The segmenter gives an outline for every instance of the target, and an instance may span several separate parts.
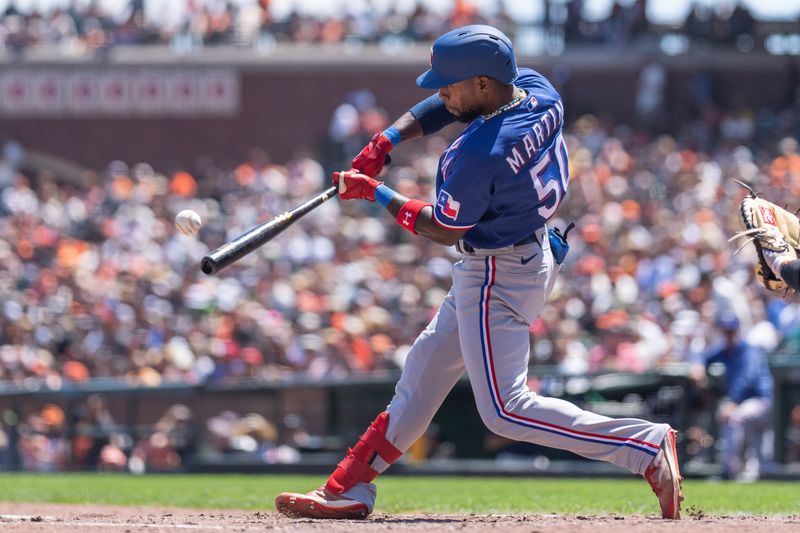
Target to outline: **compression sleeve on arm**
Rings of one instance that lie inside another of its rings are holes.
[[[417,120],[420,124],[424,135],[434,133],[455,121],[455,118],[446,108],[443,101],[439,97],[437,93],[414,105],[409,111]]]
[[[800,260],[793,260],[785,263],[781,266],[780,271],[781,277],[787,285],[796,291],[800,292]]]

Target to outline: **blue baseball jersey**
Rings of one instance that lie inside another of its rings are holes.
[[[472,121],[441,156],[436,181],[437,200],[434,209],[434,219],[439,225],[451,229],[468,229],[463,240],[476,248],[498,248],[514,244],[530,236],[550,219],[566,196],[569,179],[566,148],[562,136],[564,113],[560,96],[546,78],[532,69],[521,68],[515,85],[528,93],[521,104],[488,120],[480,116]]]

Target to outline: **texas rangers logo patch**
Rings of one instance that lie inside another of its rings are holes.
[[[456,201],[449,193],[444,190],[442,190],[438,196],[437,203],[443,215],[453,220],[457,219],[460,206],[460,202]]]
[[[764,223],[772,225],[777,227],[777,223],[774,214],[771,209],[769,209],[763,206],[759,206]]]

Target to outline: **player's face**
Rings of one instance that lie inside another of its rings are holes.
[[[482,113],[483,105],[482,100],[483,94],[480,88],[479,78],[472,78],[439,88],[439,96],[443,101],[448,111],[455,116],[458,121],[466,123],[470,122],[476,118]]]

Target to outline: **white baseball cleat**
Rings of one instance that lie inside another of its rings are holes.
[[[276,498],[275,503],[276,509],[281,513],[288,516],[298,518],[339,519],[365,519],[371,512],[371,508],[366,504],[343,495],[334,494],[323,486],[305,494],[288,492],[279,494]]]
[[[681,484],[682,478],[680,474],[676,450],[675,437],[676,430],[670,428],[656,456],[648,467],[644,475],[659,500],[663,518],[674,519],[680,519],[680,505],[683,498],[681,491]]]

